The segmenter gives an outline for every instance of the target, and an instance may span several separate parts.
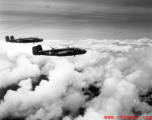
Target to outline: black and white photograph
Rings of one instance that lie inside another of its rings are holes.
[[[152,120],[152,0],[0,0],[0,120],[129,120]]]

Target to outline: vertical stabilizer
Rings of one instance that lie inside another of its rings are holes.
[[[11,36],[10,39],[13,40],[14,40],[14,36]]]
[[[6,42],[9,42],[9,36],[6,36],[5,38]]]
[[[42,52],[43,50],[41,45],[36,45],[38,46],[34,46],[32,49],[33,53],[33,55],[41,55],[39,54],[41,50]]]

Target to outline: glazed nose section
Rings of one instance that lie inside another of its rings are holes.
[[[84,53],[88,52],[86,50],[82,50],[83,54]]]
[[[42,42],[44,40],[42,39],[37,39],[37,41]]]

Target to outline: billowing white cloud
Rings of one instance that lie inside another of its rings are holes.
[[[70,46],[80,47],[88,50],[86,54],[74,57],[73,56],[69,57],[37,56],[32,55],[32,48],[33,44],[13,44],[1,42],[0,49],[0,93],[4,87],[7,91],[1,99],[0,106],[0,119],[12,117],[23,117],[27,120],[35,120],[39,119],[44,120],[54,119],[73,120],[104,120],[104,115],[112,115],[116,117],[118,116],[127,115],[131,116],[140,115],[141,117],[145,115],[151,115],[151,104],[149,98],[151,94],[149,90],[152,86],[151,80],[152,76],[151,71],[152,67],[151,62],[152,58],[151,53],[151,44],[148,39],[132,40],[133,41],[126,40],[122,41],[118,40],[91,40],[70,41]],[[68,41],[45,41],[42,45],[44,49],[48,49],[52,46],[61,47],[67,46]],[[9,86],[15,84],[19,86],[19,88],[15,90],[9,89]],[[39,81],[39,83],[33,90],[33,83]],[[46,78],[40,78],[41,75],[45,75]],[[135,44],[139,44],[136,47]]]

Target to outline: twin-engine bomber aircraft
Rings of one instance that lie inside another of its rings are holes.
[[[14,36],[11,36],[9,40],[9,36],[7,36],[5,37],[6,41],[7,42],[20,43],[29,43],[42,42],[43,40],[43,39],[32,37],[28,38],[24,38],[14,39]]]
[[[33,55],[39,55],[54,56],[70,56],[75,55],[73,56],[78,55],[85,54],[87,51],[83,49],[77,48],[69,48],[55,49],[53,48],[52,50],[48,50],[44,51],[43,50],[41,45],[36,45],[38,46],[34,46],[32,49],[33,51]]]

